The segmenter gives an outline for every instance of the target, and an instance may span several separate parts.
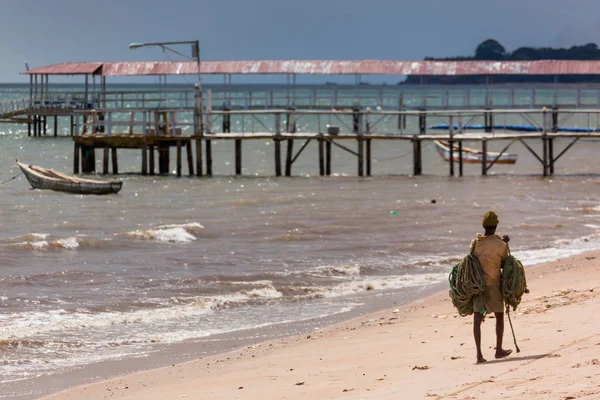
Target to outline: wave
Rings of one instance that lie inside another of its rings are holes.
[[[201,224],[194,222],[190,223],[182,224],[172,224],[160,226],[156,229],[136,230],[123,233],[116,235],[122,235],[147,240],[156,240],[161,242],[182,243],[186,243],[194,241],[197,239],[196,234],[196,230],[205,228]]]

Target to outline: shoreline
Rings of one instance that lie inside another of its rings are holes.
[[[304,398],[311,396],[318,398],[391,398],[402,394],[407,398],[466,398],[484,390],[489,398],[516,398],[527,394],[528,399],[545,398],[558,390],[567,393],[600,393],[600,388],[581,376],[600,376],[598,359],[582,349],[598,345],[600,328],[594,327],[592,315],[598,308],[593,301],[600,291],[594,284],[599,279],[600,250],[540,264],[526,268],[530,294],[526,295],[517,311],[511,314],[521,352],[502,360],[493,360],[494,324],[489,322],[482,327],[482,341],[487,363],[475,366],[475,352],[470,326],[473,318],[460,318],[452,306],[445,290],[396,308],[383,310],[334,324],[310,333],[239,346],[234,350],[167,367],[138,372],[71,388],[42,398],[49,399],[102,398],[106,397],[155,399],[169,398]],[[509,324],[505,324],[504,348],[514,348]]]

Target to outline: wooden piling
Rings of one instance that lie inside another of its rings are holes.
[[[275,175],[278,177],[282,175],[281,160],[281,140],[277,138],[274,139],[275,157]]]
[[[282,176],[281,163],[281,114],[277,113],[275,116],[275,130],[274,141],[275,163],[275,173],[276,177]]]
[[[188,168],[188,172],[189,176],[193,176],[194,174],[193,157],[191,145],[191,141],[186,141],[185,143],[187,160]]]
[[[182,144],[181,140],[177,140],[176,153],[176,171],[177,177],[181,177],[182,173]]]
[[[213,165],[212,148],[212,144],[211,140],[206,140],[206,175],[208,176],[212,176],[213,174]]]
[[[371,166],[372,162],[371,151],[371,141],[372,139],[368,138],[370,139],[366,139],[365,144],[366,142],[366,174],[367,176],[371,176]]]
[[[31,117],[29,115],[28,119],[27,128],[28,133],[28,137],[31,137],[32,129]]]
[[[87,146],[82,146],[82,173],[91,173],[95,172],[95,148]]]
[[[75,174],[79,174],[80,151],[80,149],[79,144],[75,143],[74,146],[73,165],[73,173]]]
[[[118,163],[118,159],[117,148],[111,148],[112,171],[112,172],[115,176],[116,175],[119,173]]]
[[[73,136],[74,132],[74,117],[72,114],[70,117],[70,136]]]
[[[482,176],[486,176],[487,174],[487,140],[486,138],[482,138],[482,143],[481,141],[482,147]]]
[[[165,145],[161,144],[159,144],[158,152],[159,154],[159,174],[164,175],[168,175],[170,171],[169,172],[170,160],[170,156],[169,147]]]
[[[47,117],[45,116],[43,116],[43,135],[46,136],[47,134]]]
[[[57,135],[58,137],[58,123],[57,118],[59,117],[55,116],[54,117],[54,128],[53,130],[55,138]]]
[[[411,140],[413,147],[413,175],[418,176],[422,174],[422,167],[421,144],[421,140],[415,134]]]
[[[202,147],[202,138],[197,136],[195,141],[196,155],[196,176],[200,177],[203,173],[203,169],[202,162],[203,164]],[[212,155],[210,151],[209,141],[207,141],[207,173],[209,176],[212,175]],[[160,168],[160,152],[159,154],[159,170]]]
[[[148,145],[149,159],[149,175],[155,175],[155,146],[151,145],[149,147]]]
[[[327,140],[325,144],[326,155],[325,174],[328,176],[332,175],[331,174],[331,163],[332,153],[331,148],[332,150],[332,145],[330,140]]]
[[[287,140],[286,153],[285,172],[285,176],[291,176],[292,165],[293,153],[293,139],[289,139]]]
[[[235,140],[235,174],[237,175],[241,175],[242,171],[242,141],[240,140]]]
[[[543,150],[543,158],[542,162],[543,166],[543,176],[546,177],[548,176],[548,164],[549,166],[548,159],[548,139],[546,135],[544,134],[542,138]]]
[[[148,175],[148,155],[147,146],[143,145],[141,149],[141,174],[144,176]]]
[[[459,140],[458,142],[458,146],[459,164],[459,176],[462,177],[463,175],[463,153],[462,148],[463,150],[462,141],[463,140]]]
[[[449,176],[453,177],[454,175],[454,142],[451,138],[448,142],[449,150]]]
[[[548,152],[549,170],[549,174],[552,175],[554,174],[554,148],[553,144],[554,138],[548,138]]]
[[[358,135],[360,136],[357,138],[358,152],[358,157],[357,155],[358,163],[358,176],[362,177],[363,175],[364,177],[364,144],[362,136]]]
[[[324,140],[321,135],[318,140],[319,163],[319,175],[324,177],[325,173],[324,152]]]
[[[103,174],[106,175],[108,174],[109,170],[109,149],[108,147],[104,147],[103,150]]]

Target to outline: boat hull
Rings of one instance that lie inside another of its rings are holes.
[[[508,153],[500,155],[496,152],[487,152],[487,163],[492,163],[496,159],[495,164],[515,164],[519,155],[513,154]],[[463,148],[462,155],[463,163],[468,164],[481,164],[483,160],[483,152],[468,148]],[[438,154],[446,161],[450,161],[450,150],[448,146],[438,141],[434,141]],[[460,155],[457,148],[452,150],[454,162],[458,163]]]
[[[70,177],[52,170],[42,168],[17,162],[33,189],[38,189],[51,190],[76,194],[86,194],[101,195],[118,193],[122,187],[122,181],[99,181]]]

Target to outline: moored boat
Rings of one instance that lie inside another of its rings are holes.
[[[105,181],[85,179],[72,177],[54,170],[27,164],[17,161],[17,163],[31,185],[35,189],[45,189],[65,192],[77,194],[95,194],[99,195],[117,193],[121,190],[122,185],[122,181]]]
[[[488,151],[486,156],[488,164],[496,160],[495,164],[515,164],[518,156],[517,154],[507,153],[501,154],[497,152],[492,152]],[[462,155],[463,163],[481,163],[483,159],[483,151],[466,147],[462,147]],[[450,159],[450,150],[448,142],[434,140],[434,143],[439,154],[444,160],[449,161]],[[457,146],[453,146],[453,158],[454,162],[459,162],[459,152]]]

